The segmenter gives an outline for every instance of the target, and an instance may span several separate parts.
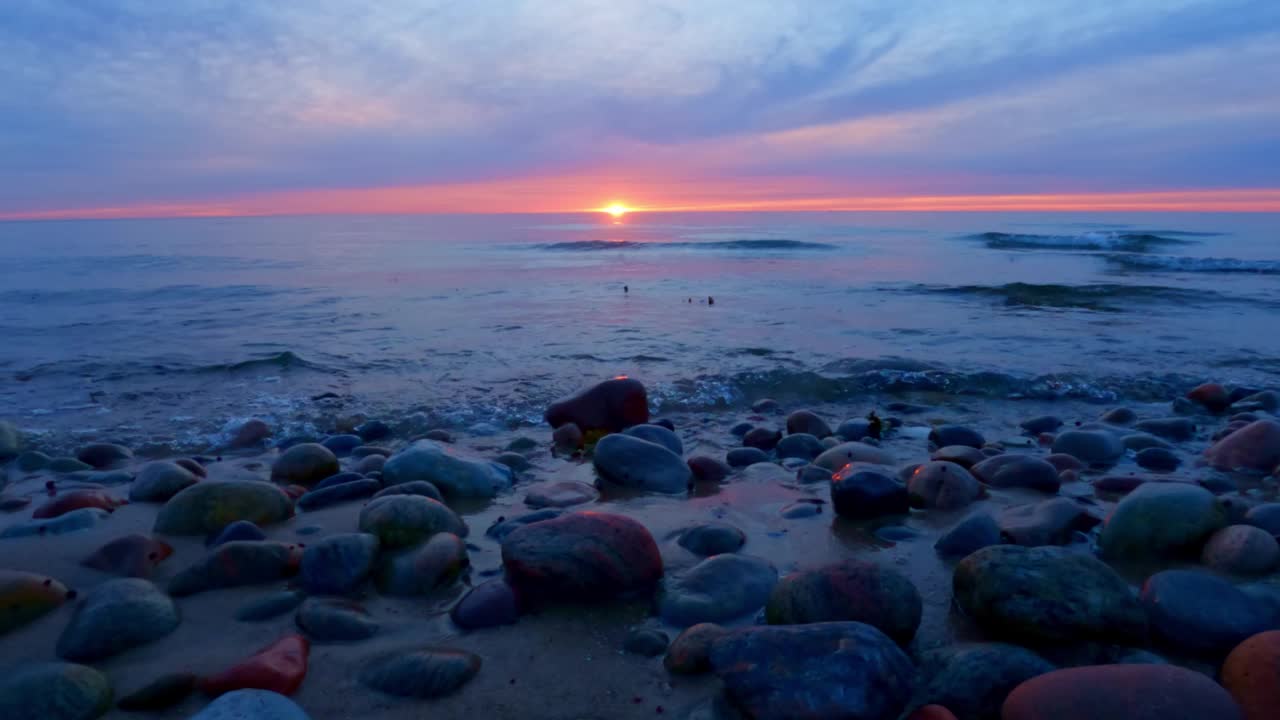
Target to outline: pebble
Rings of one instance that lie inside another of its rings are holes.
[[[670,673],[690,675],[706,673],[711,670],[710,652],[713,643],[728,632],[724,627],[712,623],[700,623],[687,628],[680,633],[667,649],[664,659],[664,666]]]
[[[783,519],[801,519],[818,516],[822,513],[822,501],[818,500],[800,500],[786,505],[780,509],[779,514]]]
[[[615,433],[633,425],[646,424],[649,420],[648,397],[644,385],[638,380],[622,377],[604,381],[549,406],[544,415],[545,421],[554,429],[569,423],[575,424],[585,432],[600,431]]]
[[[1000,512],[997,520],[1002,538],[1015,544],[1030,547],[1048,545],[1061,545],[1069,543],[1076,532],[1087,532],[1102,520],[1093,515],[1075,501],[1061,496],[1040,502],[1010,507]]]
[[[8,671],[0,682],[0,718],[7,720],[93,720],[107,711],[111,706],[112,688],[106,676],[91,667],[71,663],[52,662],[24,664]]]
[[[57,642],[56,652],[61,658],[74,661],[97,661],[157,640],[172,632],[179,624],[178,611],[172,600],[149,581],[137,578],[122,578],[107,581],[95,587],[78,607]]]
[[[514,472],[523,472],[529,470],[532,466],[528,459],[522,454],[515,452],[504,452],[495,457],[495,462],[506,466]]]
[[[1177,469],[1181,464],[1181,460],[1176,453],[1164,448],[1151,447],[1137,451],[1136,461],[1139,466],[1145,469],[1157,472],[1171,472]]]
[[[753,447],[731,448],[726,455],[726,463],[732,468],[738,468],[745,467],[759,463],[767,463],[769,459],[768,455],[762,450]]]
[[[1268,419],[1253,422],[1218,441],[1205,452],[1205,456],[1211,465],[1222,470],[1230,470],[1241,469],[1264,472],[1270,472],[1280,464],[1280,422]]]
[[[982,490],[978,482],[969,471],[954,463],[932,461],[921,465],[912,472],[907,484],[911,505],[915,507],[949,510],[965,507],[981,496]]]
[[[436,533],[448,532],[463,538],[468,534],[467,526],[452,510],[436,500],[416,495],[393,495],[373,500],[360,511],[358,527],[360,531],[376,535],[384,548],[397,548],[415,545],[428,539]]]
[[[740,422],[731,427],[730,432],[733,435],[740,438],[744,437],[754,426],[748,422]]]
[[[173,554],[173,549],[168,543],[140,534],[129,534],[106,543],[82,561],[81,565],[119,576],[142,578],[150,577],[156,566]]]
[[[76,456],[77,460],[99,470],[112,469],[133,459],[133,454],[130,449],[121,445],[112,443],[93,443],[79,450]]]
[[[818,437],[805,433],[794,433],[786,436],[779,441],[774,450],[778,458],[799,458],[807,461],[811,461],[823,453],[826,449]]]
[[[456,625],[465,630],[471,630],[513,624],[518,621],[520,613],[519,601],[514,592],[504,579],[499,578],[487,581],[471,589],[452,609],[450,613],[451,618]]]
[[[1231,525],[1215,532],[1206,543],[1201,555],[1202,564],[1221,572],[1243,575],[1254,575],[1265,574],[1280,564],[1280,544],[1268,531],[1249,525]]]
[[[331,436],[322,441],[321,445],[338,457],[345,457],[350,455],[355,448],[364,444],[365,440],[363,437],[353,434],[341,434]]]
[[[271,429],[267,423],[259,419],[250,419],[237,429],[229,444],[229,448],[238,449],[262,446],[272,433]]]
[[[96,489],[80,489],[61,494],[55,498],[46,502],[35,509],[32,514],[33,519],[53,519],[74,511],[89,508],[95,508],[108,512],[112,512],[117,508],[127,503],[102,490]]]
[[[1050,415],[1045,415],[1029,419],[1020,423],[1020,428],[1026,433],[1030,435],[1038,435],[1044,433],[1052,433],[1057,431],[1064,423],[1060,418]]]
[[[999,525],[989,513],[977,512],[967,517],[940,537],[934,546],[938,553],[946,557],[964,557],[985,547],[999,544],[1003,542]]]
[[[831,477],[830,496],[835,512],[842,517],[857,520],[871,519],[887,515],[904,514],[910,511],[910,503],[907,486],[899,482],[883,466],[854,463],[845,466]]]
[[[813,464],[826,469],[834,473],[846,465],[858,462],[880,465],[896,465],[892,456],[880,448],[861,442],[846,442],[837,445],[825,451],[814,460]]]
[[[1057,669],[1052,663],[1028,649],[1003,643],[978,643],[957,645],[923,653],[919,665],[919,678],[910,706],[919,708],[930,705],[941,705],[963,718],[999,718],[1001,709],[1008,695],[1021,683]]]
[[[593,502],[599,498],[599,493],[592,487],[584,483],[573,481],[561,481],[542,483],[531,486],[527,490],[524,503],[531,508],[541,508],[548,507],[561,508]]]
[[[324,594],[343,595],[353,592],[370,576],[379,551],[379,542],[376,536],[364,533],[349,533],[328,536],[309,546],[302,552],[299,577],[303,589],[310,594]]]
[[[706,557],[719,554],[736,552],[746,543],[746,535],[742,530],[730,524],[718,522],[711,522],[685,529],[679,533],[678,544],[693,554]]]
[[[208,545],[212,548],[232,541],[254,541],[265,540],[267,536],[264,531],[251,521],[245,520],[239,520],[228,525],[209,541]]]
[[[753,613],[765,605],[771,591],[778,580],[778,573],[772,564],[760,558],[736,554],[723,554],[707,558],[680,575],[666,578],[658,599],[658,611],[664,621],[672,625],[683,627],[705,622],[722,622]]]
[[[743,437],[743,446],[754,448],[767,452],[773,450],[784,435],[780,432],[771,428],[759,427],[755,427],[746,433]]]
[[[33,473],[46,468],[52,460],[48,455],[37,451],[26,451],[17,456],[16,461],[16,465],[21,472],[28,473]],[[3,450],[0,448],[0,459],[3,459]],[[0,446],[4,441],[0,440]],[[0,433],[4,432],[0,429]]]
[[[987,459],[973,466],[971,471],[974,476],[991,487],[1002,488],[1023,488],[1056,495],[1061,485],[1057,468],[1040,458],[1025,455],[1005,454]]]
[[[1052,446],[1052,452],[1070,455],[1089,466],[1101,467],[1113,464],[1124,455],[1124,446],[1114,434],[1099,430],[1070,430],[1057,435]]]
[[[677,455],[683,455],[684,450],[682,441],[672,430],[660,425],[652,424],[642,424],[627,428],[623,433],[652,443],[661,445]]]
[[[49,536],[66,534],[89,529],[110,516],[108,511],[97,508],[84,508],[69,512],[53,519],[33,521],[11,525],[0,532],[0,539],[34,536]]]
[[[1058,670],[1030,679],[1013,690],[1003,707],[1001,720],[1209,720],[1241,720],[1240,710],[1228,693],[1205,675],[1183,668],[1170,665],[1103,665]]]
[[[299,497],[296,503],[297,508],[306,511],[313,511],[344,502],[348,502],[372,497],[381,490],[381,485],[377,480],[361,478],[321,489],[312,490]]]
[[[670,494],[686,493],[692,480],[692,472],[681,457],[662,445],[624,434],[613,434],[603,438],[596,444],[592,459],[595,468],[602,478],[621,486],[643,491]]]
[[[426,497],[444,503],[444,497],[434,485],[427,481],[411,481],[409,482],[388,486],[374,494],[373,499],[377,499],[388,496],[401,495],[416,495]]]
[[[903,645],[910,642],[920,624],[923,608],[921,596],[910,580],[897,571],[871,562],[849,560],[819,568],[799,571],[788,575],[777,583],[769,597],[765,612],[767,622],[772,625],[793,625],[842,621],[854,621],[871,625]]]
[[[423,649],[386,655],[368,662],[358,675],[360,683],[368,687],[393,696],[425,699],[441,697],[454,692],[471,680],[479,672],[482,663],[480,657],[470,652],[447,648],[429,647]]]
[[[501,542],[509,534],[522,526],[563,516],[563,511],[558,509],[543,509],[508,519],[500,517],[486,530],[485,535]]]
[[[728,464],[710,456],[702,455],[689,457],[686,461],[696,481],[721,483],[733,470]]]
[[[220,532],[227,526],[239,520],[247,520],[258,525],[267,525],[283,521],[293,516],[293,502],[283,490],[269,483],[253,481],[231,481],[227,482],[200,482],[179,492],[162,506],[156,518],[154,529],[157,533],[173,535],[212,535]]]
[[[1225,580],[1205,572],[1190,570],[1166,570],[1150,577],[1144,584],[1140,596],[1150,618],[1152,629],[1156,637],[1173,647],[1190,652],[1221,656],[1249,637],[1270,628],[1272,618],[1263,605]]]
[[[360,604],[344,600],[309,598],[303,601],[296,614],[296,623],[311,639],[320,642],[344,643],[361,641],[370,638],[379,631],[379,625]]]
[[[937,449],[930,456],[930,460],[951,462],[968,469],[988,459],[988,456],[979,449],[964,445],[949,445]]]
[[[199,482],[200,478],[188,469],[173,462],[163,461],[156,461],[146,464],[138,473],[130,490],[129,499],[135,502],[165,502],[180,491]]]
[[[386,595],[422,595],[450,584],[459,577],[469,564],[466,545],[462,539],[452,533],[442,532],[434,535],[421,545],[384,557],[376,579],[379,590]]]
[[[928,435],[928,442],[934,447],[939,448],[954,445],[959,445],[980,448],[986,444],[986,440],[980,432],[964,426],[956,425],[940,425],[931,429]]]
[[[1274,720],[1276,712],[1280,707],[1280,631],[1274,630],[1252,636],[1233,649],[1222,666],[1221,682],[1241,707],[1244,720]]]
[[[322,445],[315,443],[302,443],[291,447],[281,454],[272,465],[271,478],[274,482],[282,484],[294,484],[310,487],[329,477],[341,472],[339,461],[333,452]]]
[[[522,599],[589,601],[610,599],[652,589],[663,575],[662,559],[652,535],[643,525],[628,517],[602,512],[569,514],[524,525],[510,532],[502,541],[502,557],[507,579]]]
[[[552,434],[553,447],[558,454],[571,455],[584,447],[585,438],[580,428],[575,423],[568,423],[555,429]]]
[[[667,634],[657,630],[645,628],[637,628],[631,630],[624,641],[623,648],[625,652],[646,657],[654,657],[664,654],[667,650],[670,639]]]
[[[169,594],[176,596],[186,596],[209,590],[272,582],[293,576],[299,568],[301,550],[296,546],[278,542],[258,541],[233,541],[216,547],[202,559],[173,577],[168,586]]]
[[[786,419],[786,431],[788,435],[799,434],[807,434],[813,436],[817,439],[829,436],[833,433],[828,423],[816,414],[808,410],[799,410],[790,414]]]
[[[303,635],[291,634],[279,639],[240,662],[219,673],[198,680],[198,688],[207,695],[216,696],[247,689],[270,691],[282,695],[291,695],[300,687],[307,672],[310,643]],[[257,720],[262,716],[255,714],[247,716]]]
[[[45,575],[17,570],[0,569],[0,635],[25,625],[58,608],[75,594],[59,581]]]
[[[382,469],[384,484],[389,486],[408,482],[424,480],[430,482],[446,496],[458,498],[491,498],[512,486],[511,468],[491,461],[465,458],[430,440],[420,440],[397,453],[387,460]]]
[[[1226,524],[1226,511],[1209,491],[1197,486],[1183,483],[1144,483],[1121,500],[1113,510],[1099,537],[1098,546],[1103,556],[1118,560],[1136,560],[1168,557],[1183,553],[1197,553],[1208,536]]]
[[[216,699],[190,720],[309,720],[308,716],[296,703],[280,694],[266,690],[247,689],[230,692]]]

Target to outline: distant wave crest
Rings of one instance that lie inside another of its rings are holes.
[[[834,249],[833,245],[815,242],[784,239],[742,239],[738,240],[691,242],[686,241],[664,242],[611,241],[599,240],[561,242],[539,245],[539,249],[552,251],[573,252],[582,252],[616,250],[652,250],[656,249],[778,251],[811,250],[821,250]]]
[[[1072,235],[1054,235],[987,232],[972,236],[993,249],[1042,249],[1143,252],[1155,246],[1185,244],[1186,240],[1160,234],[1141,232],[1091,231]]]
[[[1067,309],[1079,309],[1103,312],[1123,312],[1127,305],[1140,302],[1178,302],[1185,303],[1207,300],[1224,300],[1228,298],[1209,291],[1146,285],[1106,284],[1072,285],[1015,282],[1001,285],[914,285],[903,288],[886,288],[890,290],[903,290],[910,292],[989,298],[1002,301],[1004,305],[1012,307]]]
[[[1178,272],[1191,273],[1245,273],[1271,275],[1280,273],[1280,261],[1270,260],[1249,260],[1229,258],[1135,255],[1127,254],[1108,256],[1107,261],[1135,270]]]

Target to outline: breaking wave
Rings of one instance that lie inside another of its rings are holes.
[[[1131,304],[1144,302],[1187,303],[1209,300],[1223,301],[1229,298],[1210,291],[1143,285],[1109,284],[1071,285],[1015,282],[1002,285],[973,285],[955,286],[933,285],[915,285],[904,288],[886,288],[884,290],[988,298],[1000,301],[1007,307],[1078,309],[1102,312],[1123,312]]]
[[[970,237],[983,241],[987,247],[994,249],[1044,249],[1143,252],[1155,246],[1184,244],[1188,241],[1176,237],[1172,237],[1173,233],[1161,234],[1142,232],[1090,231],[1072,235],[1053,235],[987,232]]]
[[[582,252],[616,250],[646,250],[669,249],[706,250],[746,250],[775,251],[812,250],[824,250],[835,249],[831,244],[783,239],[742,239],[736,240],[692,242],[687,241],[665,242],[611,241],[598,240],[561,242],[539,245],[539,249],[553,251]]]
[[[1230,258],[1167,256],[1143,255],[1113,255],[1107,257],[1108,262],[1136,270],[1193,273],[1239,273],[1271,275],[1280,273],[1280,261],[1270,260],[1249,260]]]

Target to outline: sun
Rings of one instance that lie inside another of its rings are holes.
[[[613,203],[601,209],[606,213],[607,213],[616,219],[620,218],[630,211],[631,209],[619,203]]]

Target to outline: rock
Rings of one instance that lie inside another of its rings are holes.
[[[418,546],[385,558],[377,574],[377,584],[380,591],[388,595],[422,595],[449,584],[459,577],[469,564],[466,545],[458,536],[447,532],[433,535],[430,539]]]
[[[743,469],[740,474],[740,479],[745,483],[778,484],[784,484],[791,483],[795,478],[792,472],[772,462],[765,462],[751,465]]]
[[[796,481],[802,484],[809,484],[824,483],[832,481],[834,475],[831,471],[812,464],[808,464],[799,469],[796,474]]]
[[[81,565],[124,577],[148,578],[159,563],[172,555],[173,549],[168,543],[139,534],[130,534],[108,542],[82,561]]]
[[[843,517],[855,520],[870,519],[887,515],[909,513],[910,505],[907,487],[897,481],[884,467],[862,463],[854,463],[844,466],[831,477],[831,500],[836,513]]]
[[[585,432],[600,431],[615,433],[633,425],[649,423],[649,413],[646,390],[638,380],[622,377],[605,381],[549,406],[544,416],[545,421],[554,429],[569,423],[575,424]]]
[[[1270,390],[1262,391],[1246,396],[1237,402],[1241,405],[1276,414],[1280,407],[1280,393]]]
[[[1241,720],[1240,711],[1228,693],[1206,676],[1187,669],[1169,665],[1102,665],[1058,670],[1038,676],[1020,685],[1010,694],[1003,707],[1002,720],[1205,720]]]
[[[153,528],[157,533],[175,535],[210,535],[221,532],[225,527],[239,520],[246,520],[261,526],[280,522],[293,516],[293,505],[288,495],[276,486],[264,482],[250,481],[233,481],[229,482],[200,482],[179,492],[161,507]]]
[[[585,441],[584,435],[580,428],[574,423],[569,423],[556,428],[552,435],[553,447],[555,452],[566,455],[571,455],[584,447]]]
[[[349,533],[329,536],[306,548],[301,555],[300,574],[301,585],[308,593],[342,595],[350,593],[359,587],[371,574],[379,549],[379,542],[376,536],[363,533]]]
[[[1130,408],[1121,407],[1108,411],[1101,416],[1100,421],[1106,423],[1116,425],[1130,425],[1138,420],[1138,414]]]
[[[262,446],[272,433],[266,422],[255,418],[247,421],[236,430],[229,444],[231,449],[241,449]]]
[[[1175,417],[1171,418],[1152,419],[1141,421],[1135,424],[1135,429],[1163,438],[1177,442],[1189,440],[1194,437],[1196,430],[1195,422],[1187,418]]]
[[[1187,651],[1221,656],[1252,635],[1269,629],[1271,617],[1262,604],[1219,577],[1201,571],[1185,570],[1167,570],[1151,576],[1143,585],[1141,599],[1146,608],[1155,636],[1171,646]]]
[[[1225,470],[1243,469],[1265,472],[1270,472],[1280,464],[1280,423],[1270,419],[1255,421],[1223,438],[1206,450],[1205,455],[1213,467]]]
[[[514,472],[523,472],[529,470],[532,466],[528,459],[522,454],[514,452],[504,452],[495,457],[496,462],[509,468]]]
[[[281,484],[294,484],[310,487],[329,477],[341,472],[339,461],[333,452],[322,445],[315,443],[304,443],[292,446],[279,456],[273,464],[271,472],[271,480]]]
[[[354,429],[355,434],[359,436],[364,442],[374,442],[388,438],[392,436],[393,432],[392,428],[385,422],[378,420],[370,420],[357,425]]]
[[[1086,465],[1102,467],[1113,464],[1124,455],[1124,446],[1117,437],[1110,433],[1096,430],[1071,430],[1058,434],[1052,446],[1052,452],[1056,454],[1061,453],[1073,456]]]
[[[473,653],[449,648],[429,647],[417,650],[386,655],[369,662],[359,673],[359,681],[367,687],[393,696],[425,699],[441,697],[454,692],[473,678],[480,670],[481,658]]]
[[[761,720],[794,720],[832,718],[855,720],[893,720],[903,710],[912,692],[914,669],[909,659],[895,643],[877,629],[861,623],[843,622],[793,626],[751,627],[727,633],[712,644],[711,665],[722,680],[730,702],[747,716]]]
[[[911,581],[897,571],[869,562],[849,560],[820,568],[791,573],[777,583],[769,597],[765,613],[768,623],[774,625],[810,624],[837,621],[854,621],[871,625],[901,644],[909,643],[920,624],[923,606],[921,596]]]
[[[48,455],[37,451],[28,451],[22,453],[16,457],[16,465],[21,472],[28,473],[33,473],[46,468],[52,460]],[[5,423],[0,420],[0,460],[4,459],[3,436]]]
[[[363,478],[308,492],[300,497],[296,503],[298,508],[305,511],[313,511],[339,503],[372,497],[381,489],[381,485],[377,480]]]
[[[53,662],[47,663],[25,664],[8,672],[0,686],[0,716],[8,720],[95,720],[111,707],[112,691],[108,678],[93,668],[77,664]]]
[[[1133,475],[1126,476],[1116,475],[1108,475],[1093,481],[1092,485],[1096,492],[1107,493],[1126,494],[1131,492],[1147,482],[1146,478]]]
[[[907,720],[957,720],[955,715],[945,707],[938,705],[927,705],[920,708],[907,717]]]
[[[786,431],[788,435],[795,434],[807,434],[819,439],[834,434],[827,422],[811,411],[805,410],[800,410],[790,414],[786,420]],[[862,438],[860,437],[851,439],[857,440]]]
[[[691,457],[686,461],[696,481],[705,482],[721,482],[732,472],[732,468],[727,464],[709,456],[700,455]]]
[[[877,447],[859,442],[845,442],[825,451],[814,460],[813,464],[826,469],[834,473],[846,465],[858,462],[880,465],[895,465],[892,455]]]
[[[776,400],[769,398],[763,398],[753,402],[751,406],[751,410],[756,413],[777,413],[780,409],[780,405]]]
[[[841,422],[834,434],[847,441],[860,441],[865,438],[873,436],[873,431],[869,420],[861,418],[855,418]]]
[[[683,455],[684,450],[681,440],[671,429],[658,425],[642,424],[633,426],[625,430],[625,434],[656,444],[663,446],[676,455]]]
[[[999,514],[998,523],[1002,537],[1008,541],[1023,546],[1063,545],[1069,542],[1075,532],[1086,532],[1098,524],[1100,520],[1074,501],[1067,498],[1059,497],[1039,502],[1007,508]]]
[[[623,648],[625,652],[646,657],[655,657],[666,652],[669,642],[669,638],[665,633],[652,629],[638,628],[630,631],[624,641]]]
[[[529,487],[525,499],[525,504],[532,508],[554,507],[559,508],[593,502],[598,499],[599,493],[592,487],[584,483],[573,481],[561,481],[537,484]]]
[[[1060,453],[1056,453],[1045,456],[1044,460],[1052,465],[1061,473],[1067,471],[1079,471],[1084,470],[1086,466],[1079,460],[1071,455]]]
[[[121,445],[110,443],[93,443],[78,451],[76,459],[96,469],[112,469],[133,459],[133,454],[130,449]]]
[[[692,473],[682,458],[661,445],[623,434],[615,434],[604,437],[596,445],[593,456],[593,464],[602,478],[621,486],[644,491],[671,494],[685,493],[692,480]]]
[[[1003,543],[1001,531],[995,519],[989,514],[984,512],[977,512],[963,520],[950,530],[941,536],[934,546],[938,553],[946,557],[963,557],[983,548]]]
[[[987,485],[998,488],[1024,488],[1053,494],[1058,492],[1061,485],[1056,467],[1041,459],[1026,455],[1006,454],[987,459],[973,466],[972,474]]]
[[[16,570],[0,569],[0,636],[10,631],[33,621],[59,607],[69,598],[74,597],[74,593],[61,583],[48,576]]]
[[[179,623],[178,611],[171,599],[149,581],[136,578],[123,578],[106,581],[92,590],[76,611],[57,642],[57,655],[63,659],[75,661],[97,661],[154,641],[171,633]]]
[[[358,435],[352,434],[341,434],[328,437],[320,444],[338,457],[345,457],[351,454],[354,449],[364,444],[364,439]]]
[[[1173,446],[1169,442],[1148,433],[1133,433],[1122,436],[1121,442],[1125,450],[1132,451],[1136,453],[1148,449],[1155,448],[1167,450],[1171,450]]]
[[[73,458],[65,457],[61,457],[52,459],[47,468],[49,471],[62,474],[68,474],[72,473],[92,470],[93,466]]]
[[[789,434],[781,439],[776,446],[775,450],[778,458],[800,458],[804,460],[813,460],[825,451],[825,447],[819,439],[812,435],[803,433]]]
[[[348,471],[339,473],[330,476],[313,485],[310,489],[310,492],[314,492],[364,479],[362,474],[355,472]]]
[[[750,447],[730,449],[726,455],[726,461],[729,466],[733,468],[738,468],[745,467],[759,463],[767,463],[769,459],[768,455],[763,451],[758,448]]]
[[[774,449],[783,436],[781,432],[770,428],[756,427],[747,432],[743,437],[743,445],[746,447],[755,448],[767,452]]]
[[[175,596],[184,596],[215,589],[272,582],[293,576],[297,571],[300,563],[301,551],[297,546],[277,542],[257,541],[233,541],[216,547],[200,561],[174,576],[169,585],[169,593]]]
[[[958,605],[990,635],[1024,643],[1059,643],[1093,639],[1103,641],[1145,640],[1147,626],[1143,607],[1131,593],[1127,584],[1114,570],[1090,555],[1054,547],[1027,548],[1009,545],[986,547],[968,556],[957,565],[953,578],[953,592]]]
[[[275,618],[292,611],[298,607],[305,598],[304,594],[298,591],[286,590],[267,594],[240,607],[234,614],[235,619],[242,622],[259,622]]]
[[[1104,556],[1118,560],[1133,560],[1168,557],[1183,553],[1198,553],[1205,539],[1216,530],[1226,525],[1226,514],[1220,502],[1208,491],[1197,486],[1179,483],[1145,483],[1121,500],[1107,520],[1099,537],[1098,546]]]
[[[817,516],[822,513],[822,509],[823,501],[815,499],[807,499],[790,503],[780,509],[779,514],[785,519],[799,519]]]
[[[167,709],[183,701],[194,691],[197,680],[196,675],[188,672],[180,672],[161,676],[138,690],[120,699],[117,704],[118,708],[127,712],[152,712]]]
[[[1215,532],[1205,545],[1201,557],[1203,564],[1221,572],[1243,575],[1266,574],[1280,563],[1280,545],[1272,534],[1260,528],[1249,525],[1231,525]]]
[[[520,612],[519,600],[510,586],[502,579],[494,579],[481,584],[471,589],[452,609],[450,615],[456,625],[465,630],[471,630],[513,624],[517,622]]]
[[[965,469],[952,463],[932,461],[917,467],[910,477],[907,487],[911,503],[914,507],[933,508],[948,510],[965,507],[981,496],[982,490],[977,480]]]
[[[211,548],[234,541],[257,541],[266,539],[266,533],[252,522],[245,520],[239,520],[228,525],[219,532],[208,544]]]
[[[129,494],[130,500],[136,502],[166,502],[180,491],[198,482],[200,478],[190,471],[172,462],[164,461],[155,461],[144,466],[135,478]]]
[[[396,548],[413,546],[425,541],[437,533],[447,532],[464,538],[468,533],[468,527],[452,510],[441,503],[426,497],[415,495],[393,495],[373,500],[361,510],[359,517],[359,531],[376,535],[383,548]]]
[[[662,560],[656,544],[647,529],[636,521],[623,516],[597,512],[578,512],[525,525],[509,533],[502,542],[502,557],[508,581],[522,598],[580,601],[606,600],[625,595],[647,592],[654,587],[663,574]]]
[[[280,694],[264,690],[248,689],[230,692],[216,699],[189,720],[309,720],[308,716],[297,704]]]
[[[352,468],[355,473],[362,475],[367,475],[374,472],[381,472],[389,456],[378,454],[369,454],[361,458]]]
[[[940,425],[932,428],[928,436],[928,440],[931,445],[939,448],[954,445],[962,445],[980,449],[986,442],[982,434],[968,427],[956,425]]]
[[[1252,636],[1232,650],[1222,667],[1221,682],[1241,707],[1244,720],[1271,720],[1280,706],[1280,631],[1273,630]]]
[[[1223,386],[1217,383],[1205,383],[1188,392],[1186,398],[1197,403],[1212,413],[1216,414],[1224,412],[1231,406],[1232,402],[1229,391]]]
[[[501,541],[513,531],[525,525],[559,517],[563,515],[563,511],[559,509],[543,509],[508,519],[500,516],[485,532],[486,536]]]
[[[1063,425],[1063,421],[1055,416],[1047,415],[1045,416],[1038,416],[1022,422],[1020,425],[1021,429],[1026,433],[1033,436],[1045,433],[1051,433],[1055,432]]]
[[[383,497],[397,495],[416,495],[426,497],[444,503],[444,497],[434,485],[426,481],[412,481],[386,487],[373,495],[375,500]]]
[[[1244,519],[1246,523],[1262,529],[1274,536],[1280,536],[1280,503],[1266,503],[1250,508],[1246,513]]]
[[[919,675],[911,706],[918,708],[932,704],[945,706],[959,717],[981,719],[999,720],[1001,708],[1009,694],[1023,682],[1055,670],[1055,666],[1034,652],[1018,646],[1000,643],[981,643],[953,646],[924,653],[921,659]]]
[[[60,535],[89,529],[110,516],[110,512],[97,508],[84,508],[69,512],[52,519],[28,522],[12,525],[0,532],[0,539],[33,536],[47,536]]]
[[[289,696],[299,688],[307,672],[310,643],[305,636],[290,634],[263,648],[248,658],[220,673],[203,678],[197,684],[201,691],[214,697],[239,690],[262,690]],[[243,716],[229,715],[225,720],[238,720],[242,717],[259,720],[264,716],[257,714]]]
[[[679,545],[694,554],[705,557],[714,555],[737,552],[746,542],[745,533],[736,527],[726,523],[710,522],[688,528],[680,532],[678,541]]]
[[[705,622],[719,622],[733,619],[753,612],[764,606],[778,578],[777,570],[767,560],[736,554],[722,554],[705,559],[680,576],[666,578],[658,602],[659,613],[665,622],[682,627]]]
[[[952,445],[937,449],[930,456],[930,460],[950,462],[957,464],[966,469],[970,469],[974,466],[988,459],[987,455],[977,448],[961,445]]]
[[[301,604],[296,615],[296,624],[314,641],[325,643],[343,643],[356,642],[370,638],[380,630],[379,625],[361,605],[349,600],[308,598]]]
[[[725,635],[728,631],[720,625],[709,623],[701,623],[689,627],[682,631],[670,645],[664,658],[664,666],[669,672],[677,674],[699,674],[709,672],[711,668],[710,654],[713,643]]]
[[[95,489],[80,489],[62,494],[36,508],[31,517],[37,519],[50,519],[59,517],[70,512],[87,508],[95,508],[108,512],[112,512],[118,507],[126,503],[101,490]]]
[[[512,481],[510,468],[494,462],[462,458],[431,440],[420,440],[392,456],[385,464],[382,471],[384,484],[389,486],[416,481],[428,481],[447,496],[461,498],[491,498],[511,487]]]
[[[730,429],[730,433],[736,437],[741,438],[755,426],[748,422],[741,422],[736,424]]]
[[[1136,456],[1137,464],[1142,468],[1156,472],[1171,472],[1179,467],[1181,460],[1175,453],[1167,449],[1155,447],[1151,447],[1139,451]]]

